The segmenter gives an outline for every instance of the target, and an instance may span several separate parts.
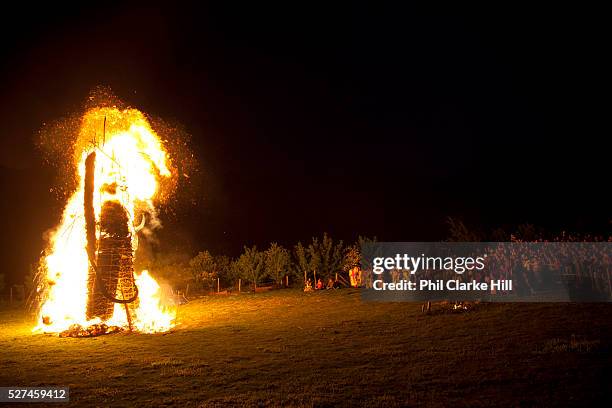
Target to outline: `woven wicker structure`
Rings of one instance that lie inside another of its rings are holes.
[[[90,264],[88,279],[88,293],[87,314],[88,320],[97,317],[104,321],[112,317],[116,303],[123,303],[129,325],[131,326],[133,311],[136,306],[138,294],[134,279],[132,237],[130,229],[128,212],[119,201],[105,201],[102,207],[98,224],[99,228],[99,241],[96,242],[95,221],[93,207],[93,191],[94,181],[93,174],[95,167],[95,151],[87,159],[86,164],[85,187],[85,197],[84,202],[85,208],[87,247]]]

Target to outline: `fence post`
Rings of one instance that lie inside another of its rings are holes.
[[[239,278],[238,287],[238,291],[240,294],[241,290],[241,278]]]
[[[289,287],[289,277],[290,276],[286,275],[286,287]]]
[[[221,279],[217,278],[217,293],[221,292],[220,291],[220,280]]]

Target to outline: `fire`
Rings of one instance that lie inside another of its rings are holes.
[[[92,290],[92,261],[88,255],[87,218],[84,209],[88,204],[86,198],[86,161],[89,155],[94,156],[95,164],[93,175],[93,210],[96,222],[95,240],[99,243],[102,237],[100,222],[102,213],[110,207],[121,209],[121,214],[127,214],[126,238],[131,244],[131,253],[127,257],[131,261],[138,245],[137,225],[155,225],[157,221],[154,200],[159,191],[159,180],[170,177],[169,158],[158,135],[154,132],[146,117],[137,109],[122,109],[105,107],[88,110],[82,118],[79,137],[75,150],[75,163],[78,174],[78,187],[66,204],[60,223],[49,237],[49,245],[42,263],[46,270],[47,292],[38,314],[38,323],[34,331],[61,332],[77,325],[86,327],[97,324],[127,328],[146,333],[166,331],[173,327],[176,310],[163,306],[160,286],[146,270],[139,273],[133,272],[133,281],[137,289],[137,300],[129,304],[115,303],[111,318],[92,317],[92,312],[88,310],[89,294]],[[125,300],[128,296],[120,292],[121,280],[115,284],[117,293],[107,297]],[[98,244],[98,257],[101,250],[101,244]]]

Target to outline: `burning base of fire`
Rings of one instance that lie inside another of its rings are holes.
[[[90,327],[84,328],[78,324],[74,324],[68,329],[60,332],[59,337],[93,337],[121,332],[125,330],[123,327],[117,326],[109,326],[103,323],[99,324],[95,324],[88,326]]]

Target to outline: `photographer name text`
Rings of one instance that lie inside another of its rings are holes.
[[[470,282],[462,282],[458,280],[430,280],[422,279],[417,282],[406,280],[401,280],[397,282],[385,282],[381,279],[373,281],[373,289],[380,291],[388,290],[391,291],[395,290],[406,291],[508,291],[512,291],[512,280],[492,280],[488,282],[478,282],[474,280]]]

